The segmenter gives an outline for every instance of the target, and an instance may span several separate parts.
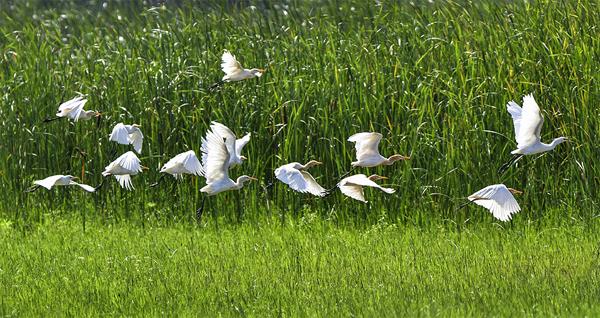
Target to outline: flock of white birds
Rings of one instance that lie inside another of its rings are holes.
[[[212,122],[206,136],[202,138],[201,158],[192,150],[181,153],[171,159],[160,168],[160,173],[170,174],[178,180],[185,174],[203,176],[206,180],[206,185],[200,190],[210,196],[224,191],[241,189],[245,182],[258,179],[243,174],[234,181],[229,175],[229,170],[236,165],[241,165],[246,158],[241,154],[244,147],[250,140],[251,134],[249,133],[238,139],[231,129],[220,123]],[[389,194],[394,193],[394,189],[381,187],[376,181],[388,179],[384,176],[359,174],[347,176],[354,169],[358,167],[367,168],[393,164],[397,161],[408,160],[409,157],[396,154],[386,158],[379,153],[379,144],[383,136],[376,132],[360,132],[349,137],[347,141],[355,143],[356,161],[351,163],[352,168],[335,186],[346,196],[359,201],[366,202],[363,187],[372,187]],[[532,95],[526,95],[523,99],[523,107],[511,100],[506,106],[513,119],[517,149],[511,152],[515,156],[500,168],[499,172],[503,172],[522,156],[550,151],[567,139],[564,137],[556,138],[549,144],[542,143],[540,137],[543,120],[539,107]],[[521,209],[513,195],[523,193],[502,184],[494,184],[486,187],[469,196],[468,200],[489,210],[497,220],[507,221]],[[322,187],[307,170],[322,163],[315,160],[311,160],[305,164],[294,162],[283,165],[274,171],[276,178],[296,191],[322,197],[331,192]],[[103,177],[114,176],[121,186],[128,190],[134,189],[131,177],[146,169],[134,152],[128,151],[109,164],[102,173]],[[229,51],[224,51],[221,67],[225,75],[214,87],[227,82],[239,81],[261,76],[266,70],[255,68],[246,70]],[[137,153],[141,155],[144,137],[139,125],[118,123],[114,127],[109,137],[110,141],[126,145],[131,144]],[[62,118],[68,118],[74,121],[91,119],[102,115],[96,111],[87,111],[83,109],[87,101],[82,97],[77,97],[60,105],[55,118],[44,120],[50,121]],[[30,192],[42,187],[50,190],[54,186],[76,185],[89,192],[94,192],[102,186],[105,180],[97,187],[75,182],[79,178],[69,175],[55,175],[34,182],[34,186],[26,191]]]

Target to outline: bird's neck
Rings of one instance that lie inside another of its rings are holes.
[[[555,138],[550,144],[546,144],[542,143],[543,146],[548,150],[552,150],[558,145],[563,142],[564,142],[564,140],[560,138]]]

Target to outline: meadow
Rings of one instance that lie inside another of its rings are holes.
[[[600,91],[599,87],[600,9],[596,1],[407,1],[316,1],[205,1],[156,4],[89,1],[8,1],[0,4],[0,209],[0,314],[5,315],[124,315],[172,313],[233,316],[477,315],[598,315],[600,294],[598,256],[600,153],[595,142],[600,130]],[[177,153],[192,149],[199,153],[201,139],[213,119],[227,125],[239,135],[253,133],[244,153],[249,159],[231,171],[232,178],[246,173],[261,180],[209,199],[200,223],[193,218],[202,198],[203,179],[188,177],[153,188],[160,166]],[[382,153],[410,155],[411,159],[390,167],[358,170],[390,177],[384,185],[398,190],[393,196],[367,191],[368,204],[360,204],[338,193],[323,199],[295,193],[274,180],[273,170],[284,163],[314,159],[325,162],[311,172],[326,188],[333,187],[354,159],[354,145],[345,139],[361,130],[383,133]],[[133,177],[134,191],[123,191],[113,179],[95,194],[67,188],[24,193],[33,181],[55,174],[73,174],[92,186],[100,183],[103,167],[130,148],[107,141],[113,125],[119,122],[141,124],[145,137],[141,162],[152,169]],[[513,125],[505,103],[533,92],[545,118],[542,141],[565,135],[569,140],[548,154],[523,158],[503,176],[496,172],[515,148]],[[496,222],[486,210],[473,206],[456,211],[467,195],[496,182],[525,191],[517,199],[523,210],[509,223]],[[215,91],[208,88],[222,77],[219,57],[227,48],[247,67],[267,68],[262,78],[227,84]],[[54,115],[59,104],[80,94],[89,98],[85,108],[103,112],[101,122],[42,121]]]

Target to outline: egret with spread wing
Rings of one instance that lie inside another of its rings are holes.
[[[249,69],[245,69],[235,57],[229,51],[225,50],[222,56],[222,61],[221,66],[222,70],[225,74],[220,82],[214,84],[210,87],[214,88],[226,82],[230,82],[253,78],[262,76],[265,71],[264,69],[255,68]]]
[[[523,97],[523,108],[513,101],[508,102],[507,109],[513,120],[515,134],[515,138],[517,142],[517,148],[510,153],[514,155],[512,159],[500,167],[499,173],[503,173],[511,165],[523,156],[528,155],[546,152],[554,149],[559,144],[566,141],[566,137],[560,137],[556,138],[549,144],[541,143],[541,131],[544,120],[540,112],[540,109],[533,96],[530,94]]]
[[[251,136],[251,132],[247,134],[243,137],[237,140],[235,135],[229,128],[222,124],[213,121],[210,126],[212,131],[216,133],[225,139],[225,143],[230,156],[228,167],[229,168],[233,167],[237,165],[241,165],[243,161],[247,159],[246,157],[241,155],[241,152],[245,145],[249,142]]]
[[[165,173],[173,175],[174,179],[179,179],[183,177],[183,174],[190,174],[199,176],[204,175],[204,171],[201,164],[194,151],[190,150],[191,151],[184,152],[177,155],[171,159],[161,168],[160,173]]]
[[[501,221],[508,221],[511,219],[512,215],[522,210],[512,194],[522,194],[522,191],[516,190],[511,188],[507,188],[504,184],[494,184],[486,187],[476,192],[468,197],[468,200],[487,209],[492,213],[494,217]],[[460,208],[464,207],[466,204],[460,207]]]
[[[395,192],[395,190],[390,188],[384,188],[379,185],[374,181],[387,179],[387,177],[380,176],[375,174],[368,177],[363,174],[358,174],[342,179],[337,185],[343,194],[358,201],[367,202],[364,197],[363,187],[371,187],[376,188],[386,193],[390,194]]]
[[[87,99],[80,96],[74,98],[59,105],[59,108],[55,118],[48,118],[43,121],[48,122],[56,120],[63,118],[69,118],[76,122],[79,120],[88,120],[92,118],[101,116],[101,112],[91,110],[87,111],[83,109],[85,104],[87,103]]]
[[[144,137],[140,129],[141,126],[137,124],[129,125],[124,125],[123,123],[119,123],[115,125],[109,138],[110,141],[114,141],[120,144],[126,145],[131,144],[133,145],[135,151],[141,154],[143,142]]]
[[[321,165],[322,163],[318,161],[312,160],[302,166],[299,162],[294,162],[284,165],[283,165],[275,170],[275,177],[287,185],[294,190],[303,193],[309,193],[316,196],[322,197],[326,195],[327,191],[320,185],[317,182],[310,173],[305,170],[317,165]]]
[[[51,190],[55,186],[66,186],[75,185],[80,187],[88,192],[94,192],[95,188],[88,185],[75,182],[78,178],[71,175],[54,175],[41,180],[34,181],[34,186],[25,192],[32,192],[42,187],[47,188],[45,189]]]
[[[133,151],[128,151],[109,164],[102,173],[104,177],[113,175],[117,180],[122,188],[129,190],[135,189],[134,188],[131,180],[131,176],[136,175],[143,170],[149,169],[146,167],[142,166],[140,161]],[[104,182],[104,179],[102,182],[96,189],[100,188]]]
[[[363,132],[352,135],[347,140],[355,143],[357,161],[351,163],[353,167],[375,167],[381,165],[391,165],[395,162],[401,160],[409,160],[409,157],[396,154],[389,157],[390,158],[383,157],[379,152],[378,147],[382,138],[382,134],[373,132]]]

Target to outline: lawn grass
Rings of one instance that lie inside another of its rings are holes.
[[[150,316],[167,314],[213,316],[499,316],[595,316],[600,314],[600,268],[599,249],[600,237],[597,225],[575,222],[556,227],[541,226],[534,223],[516,225],[492,223],[464,225],[458,229],[441,224],[427,228],[380,223],[364,229],[336,227],[315,215],[282,225],[276,219],[258,226],[254,224],[226,225],[217,229],[212,226],[159,228],[116,225],[89,224],[84,233],[79,223],[57,220],[26,230],[20,230],[5,223],[0,230],[0,311],[3,316],[83,316],[87,315]]]

